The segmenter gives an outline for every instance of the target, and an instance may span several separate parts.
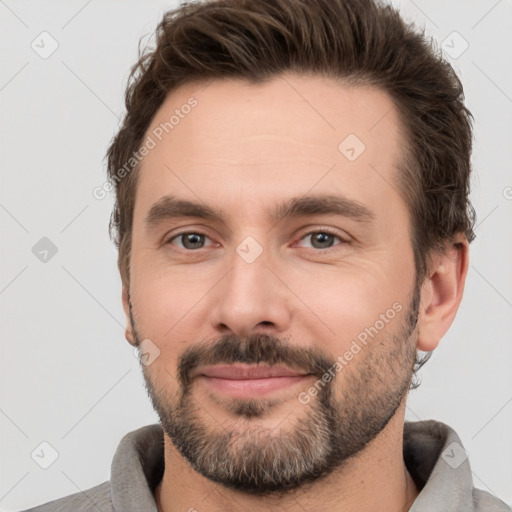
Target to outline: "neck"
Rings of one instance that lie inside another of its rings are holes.
[[[195,471],[174,447],[169,439],[165,435],[165,469],[163,478],[155,492],[155,498],[159,512],[176,512],[184,510],[200,510],[234,512],[241,510],[252,512],[268,511],[274,507],[292,512],[302,512],[306,510],[318,510],[324,507],[332,511],[356,512],[404,512],[409,510],[418,495],[418,491],[404,463],[403,456],[403,429],[405,400],[385,428],[365,449],[341,467],[322,479],[289,493],[276,497],[262,497],[249,495],[229,489],[207,479]]]

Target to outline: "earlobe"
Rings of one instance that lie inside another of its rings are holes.
[[[122,291],[122,298],[123,308],[125,312],[127,325],[125,331],[125,338],[131,345],[136,346],[136,342],[133,331],[131,322],[130,313],[130,298],[128,288],[123,284]]]
[[[418,349],[422,351],[431,351],[435,349],[453,322],[462,298],[469,264],[469,245],[465,237],[460,237],[443,253],[435,254],[431,271],[422,286],[420,309],[418,323]]]

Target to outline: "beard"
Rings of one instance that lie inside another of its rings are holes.
[[[212,481],[239,492],[261,496],[279,496],[324,478],[363,450],[386,426],[406,396],[411,383],[416,356],[416,345],[413,335],[418,319],[420,293],[417,285],[407,311],[402,319],[398,316],[390,322],[401,322],[400,328],[390,333],[383,332],[361,350],[355,359],[327,383],[323,381],[316,395],[306,404],[298,400],[295,409],[275,427],[265,426],[261,419],[289,400],[219,398],[213,394],[209,398],[238,421],[214,422],[207,408],[193,396],[195,378],[190,373],[199,366],[236,363],[277,365],[283,364],[321,378],[336,363],[319,348],[300,348],[266,334],[242,337],[227,334],[213,343],[190,346],[180,355],[176,375],[168,374],[176,378],[178,389],[174,394],[167,388],[154,382],[149,367],[142,366],[147,391],[165,433],[179,452],[195,471]],[[130,305],[130,318],[137,346],[143,338],[137,333]],[[290,415],[289,428],[279,428]]]

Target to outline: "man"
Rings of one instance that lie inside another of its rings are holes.
[[[131,432],[121,442],[113,461],[111,480],[92,489],[31,509],[39,511],[300,511],[509,511],[507,505],[490,494],[473,488],[469,460],[459,460],[463,443],[450,427],[434,420],[404,424],[406,397],[415,371],[425,360],[417,360],[417,351],[433,352],[452,323],[461,300],[468,267],[468,247],[473,238],[474,213],[469,200],[471,116],[463,103],[463,88],[450,66],[435,56],[423,37],[405,25],[396,11],[368,0],[218,0],[188,4],[167,14],[158,27],[156,47],[138,60],[127,91],[125,121],[108,150],[108,175],[117,193],[111,223],[118,249],[128,341],[139,348],[147,390],[162,423]]]

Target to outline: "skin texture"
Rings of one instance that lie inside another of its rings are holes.
[[[416,348],[433,351],[452,322],[461,300],[468,266],[468,244],[464,238],[434,259],[428,277],[417,289],[408,211],[399,191],[395,172],[405,143],[398,114],[389,96],[376,88],[346,85],[315,76],[286,74],[259,85],[232,80],[214,81],[208,84],[189,83],[170,93],[147,130],[149,135],[193,96],[198,104],[147,154],[141,167],[135,203],[129,288],[123,285],[123,303],[127,318],[126,340],[135,345],[147,339],[161,352],[143,371],[148,391],[165,431],[165,474],[154,494],[160,511],[315,510],[408,511],[418,492],[401,458],[405,404]],[[313,373],[301,382],[260,399],[233,399],[212,390],[203,380],[194,378],[202,365],[214,362],[279,363]],[[374,215],[371,222],[333,214],[317,214],[271,221],[265,211],[290,198],[323,194],[343,196],[365,206]],[[144,221],[151,207],[165,195],[193,201],[223,212],[219,220],[188,217],[164,219],[149,229]],[[299,400],[336,360],[352,349],[357,336],[373,325],[378,332],[335,372],[335,377],[307,402]],[[349,134],[355,134],[366,147],[353,162],[338,147]],[[178,232],[204,234],[204,238],[177,237]],[[239,247],[259,256],[249,263]]]

